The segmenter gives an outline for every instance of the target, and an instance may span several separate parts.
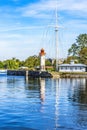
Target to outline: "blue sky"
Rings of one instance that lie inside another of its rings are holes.
[[[41,48],[45,48],[46,52],[46,57],[55,57],[55,35],[54,31],[55,19],[55,8],[57,3],[58,12],[58,23],[60,27],[59,30],[58,35],[58,39],[59,57],[64,59],[67,55],[67,51],[71,44],[75,42],[76,37],[80,34],[85,33],[87,33],[87,5],[87,1],[85,0],[56,0],[45,0],[0,0],[0,60],[3,60],[8,59],[14,57],[24,60],[25,59],[31,55],[38,55]]]

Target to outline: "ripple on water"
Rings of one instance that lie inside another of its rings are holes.
[[[12,130],[16,129],[20,130],[24,129],[25,130],[29,129],[32,130],[70,130],[86,130],[87,128],[87,100],[86,102],[87,96],[87,88],[86,90],[87,83],[86,85],[87,81],[86,79],[29,79],[26,84],[26,81],[24,77],[6,76],[8,77],[2,76],[4,77],[0,77],[0,93],[1,91],[0,98],[0,129]]]

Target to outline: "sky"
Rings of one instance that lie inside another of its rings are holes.
[[[79,34],[87,33],[87,1],[85,0],[0,0],[0,60],[4,60],[9,59],[13,57],[15,57],[21,60],[24,60],[30,56],[39,54],[41,48],[44,48],[46,52],[46,57],[49,58],[54,58],[56,54],[55,53],[56,46],[55,45],[55,11],[57,6],[58,22],[58,27],[59,25],[58,32],[58,44],[59,58],[66,58],[68,49],[70,48],[73,43],[75,43],[76,39]]]

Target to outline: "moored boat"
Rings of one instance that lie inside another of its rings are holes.
[[[7,70],[0,70],[0,75],[7,75]]]

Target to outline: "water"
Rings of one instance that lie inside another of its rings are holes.
[[[6,76],[0,76],[0,130],[51,130],[87,130],[87,79],[29,79],[29,80],[24,78],[26,77]]]

